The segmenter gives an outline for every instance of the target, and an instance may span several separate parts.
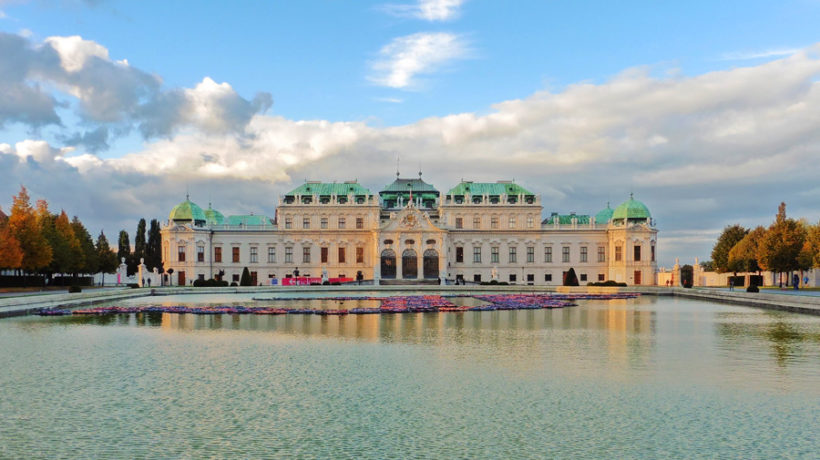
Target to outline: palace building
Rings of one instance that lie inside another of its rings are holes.
[[[326,281],[371,280],[376,284],[397,283],[439,283],[496,281],[532,285],[561,285],[567,272],[573,268],[581,284],[610,280],[634,285],[655,284],[657,229],[646,205],[631,197],[613,210],[608,206],[594,215],[553,213],[544,218],[541,198],[513,181],[483,182],[462,181],[443,194],[420,178],[397,178],[376,195],[355,181],[339,183],[307,182],[280,197],[275,216],[249,215],[226,216],[209,206],[204,210],[188,199],[173,208],[162,230],[162,251],[167,283],[182,285],[215,277],[238,283],[243,269],[247,266],[254,285],[290,284],[296,280]]]

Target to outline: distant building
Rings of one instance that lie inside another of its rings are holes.
[[[274,218],[258,215],[224,216],[210,205],[204,210],[188,199],[173,208],[161,233],[164,269],[174,269],[168,282],[185,286],[195,279],[209,279],[224,273],[223,280],[238,282],[243,268],[248,267],[255,284],[266,284],[296,276],[310,278],[355,279],[360,271],[362,279],[388,282],[492,281],[537,285],[561,285],[569,269],[573,267],[581,284],[610,280],[636,285],[655,284],[657,230],[647,206],[631,197],[613,210],[608,206],[594,215],[552,213],[543,220],[541,198],[512,181],[489,183],[462,181],[443,195],[419,176],[418,180],[397,178],[376,195],[355,181],[340,183],[306,182],[281,197]]]

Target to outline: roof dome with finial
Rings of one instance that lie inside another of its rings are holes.
[[[630,193],[630,199],[616,207],[612,214],[612,220],[613,224],[623,224],[625,220],[627,223],[632,222],[644,222],[652,218],[650,212],[645,204],[635,199],[632,193]]]
[[[606,208],[598,212],[595,216],[595,220],[596,224],[606,224],[612,219],[613,215],[613,208],[612,210],[608,201]]]
[[[224,215],[217,210],[213,209],[209,201],[209,205],[208,209],[204,210],[204,214],[206,218],[208,224],[213,225],[222,225],[224,222]]]
[[[188,222],[193,221],[195,225],[204,225],[207,219],[201,207],[189,200],[189,196],[186,195],[186,200],[174,207],[170,212],[169,219],[174,222]]]

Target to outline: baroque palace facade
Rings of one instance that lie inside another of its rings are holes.
[[[223,275],[223,280],[238,282],[243,269],[248,267],[254,284],[288,284],[294,276],[332,280],[364,279],[376,282],[406,282],[503,281],[516,284],[561,285],[567,272],[573,267],[581,284],[609,280],[635,285],[655,283],[657,230],[647,206],[631,197],[613,210],[609,206],[594,215],[552,213],[543,220],[541,198],[509,180],[490,183],[463,181],[443,195],[419,175],[418,180],[397,178],[376,195],[355,181],[340,183],[306,182],[280,198],[275,217],[252,215],[224,216],[210,206],[204,210],[188,199],[174,207],[161,231],[163,262],[171,284],[186,285],[197,279],[209,279]]]

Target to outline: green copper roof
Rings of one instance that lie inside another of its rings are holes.
[[[204,210],[204,214],[207,220],[207,223],[211,225],[219,225],[223,224],[224,220],[224,215],[220,212],[216,210],[211,208],[209,203],[209,209]]]
[[[259,215],[231,215],[233,216],[228,216],[226,224],[228,225],[235,226],[243,225],[246,226],[251,226],[270,225],[271,221],[268,217]]]
[[[200,221],[204,223],[206,221],[206,217],[201,207],[192,202],[186,197],[186,200],[173,208],[170,213],[169,219],[173,221],[193,221],[197,222]]]
[[[380,193],[387,192],[409,192],[412,190],[413,193],[424,192],[431,192],[438,196],[439,192],[432,185],[425,182],[421,179],[405,179],[397,178],[394,182],[386,186]]]
[[[557,218],[559,225],[571,225],[573,217],[577,219],[577,224],[590,224],[590,215],[579,215],[575,214],[565,215],[561,215],[554,213],[542,222],[541,224],[554,225]]]
[[[629,220],[636,219],[648,219],[652,217],[646,205],[639,201],[634,199],[630,193],[630,199],[616,207],[613,213],[612,218],[613,221],[622,221],[625,219]]]
[[[610,207],[608,202],[607,207],[599,212],[595,215],[595,220],[596,224],[605,224],[609,222],[613,215],[613,211]]]
[[[465,195],[468,193],[472,195],[517,195],[521,194],[528,195],[535,195],[519,185],[512,182],[501,182],[491,183],[463,181],[448,191],[446,195]]]
[[[355,182],[333,183],[307,182],[287,193],[286,196],[305,195],[330,195],[347,196],[348,194],[359,195],[373,195],[368,189]]]

